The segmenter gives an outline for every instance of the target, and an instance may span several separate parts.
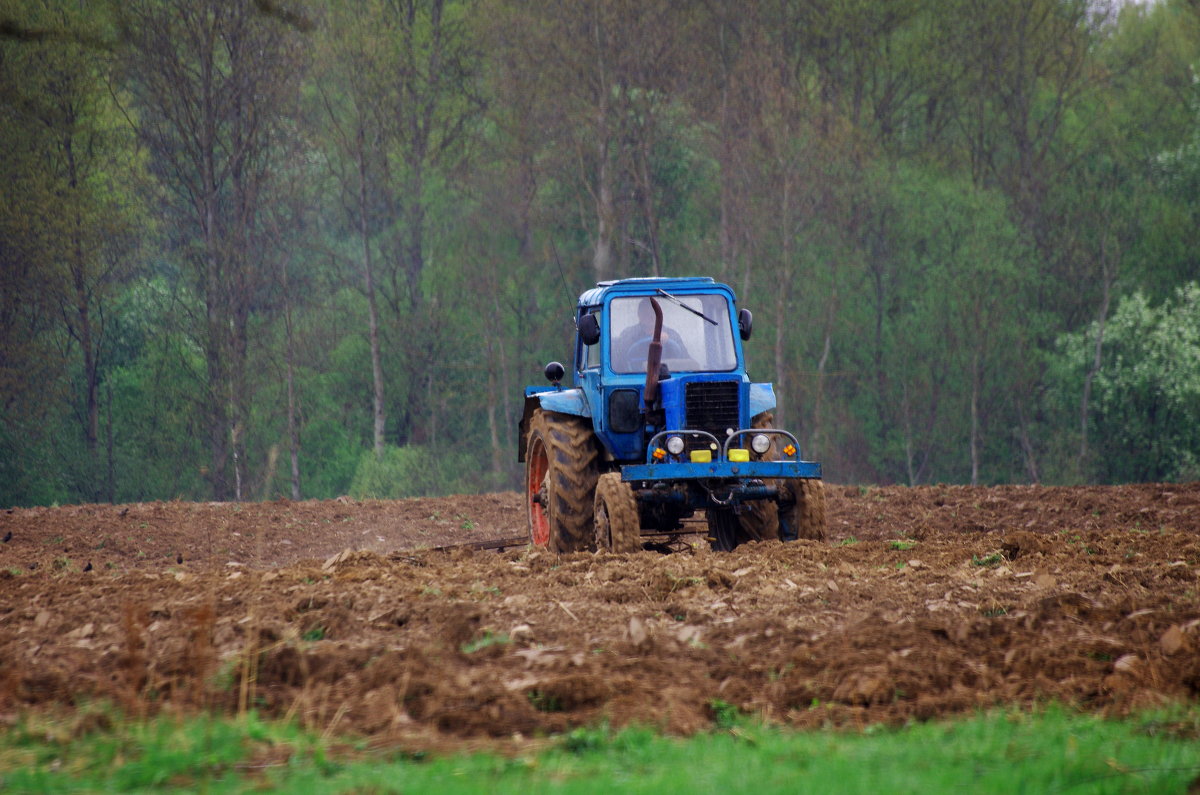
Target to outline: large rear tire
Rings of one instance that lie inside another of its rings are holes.
[[[600,476],[597,484],[594,504],[595,548],[618,552],[635,552],[642,550],[640,521],[637,503],[631,487],[628,483],[622,482],[618,473],[607,473]]]
[[[584,418],[537,409],[530,418],[526,452],[526,491],[527,525],[531,543],[560,553],[588,549],[592,545],[594,496],[599,475],[598,464],[599,450],[591,424]]]

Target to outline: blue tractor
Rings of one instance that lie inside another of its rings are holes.
[[[732,288],[706,277],[638,278],[601,282],[580,296],[575,315],[576,332],[572,388],[564,388],[565,367],[553,361],[544,369],[551,386],[526,387],[518,458],[525,464],[524,489],[530,542],[560,552],[593,549],[636,552],[646,540],[689,532],[682,521],[704,511],[711,547],[727,551],[748,540],[825,538],[825,499],[819,463],[802,460],[796,436],[773,426],[774,393],[771,384],[753,383],[747,375],[742,342],[751,338],[752,314],[738,307]]]

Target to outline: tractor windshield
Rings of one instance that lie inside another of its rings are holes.
[[[733,371],[737,364],[727,299],[722,294],[678,295],[678,300],[693,312],[664,298],[657,299],[663,312],[662,343],[662,361],[667,364],[672,372],[693,371]],[[614,298],[611,302],[608,323],[610,365],[616,373],[645,373],[648,348],[653,336],[654,314],[648,296]]]

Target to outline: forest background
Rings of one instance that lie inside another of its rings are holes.
[[[578,0],[368,0],[322,3],[227,0],[0,0],[0,505],[167,499],[256,499],[461,493],[514,488],[521,391],[551,358],[569,362],[574,298],[597,280],[637,275],[709,275],[733,285],[757,319],[748,354],[754,379],[775,382],[780,418],[835,483],[1100,483],[1200,478],[1200,2],[1171,0],[1140,4],[1091,0]]]

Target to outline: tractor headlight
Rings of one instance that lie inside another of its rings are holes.
[[[751,447],[754,452],[760,455],[764,454],[769,450],[771,442],[768,436],[764,434],[757,434],[752,437],[751,442]]]
[[[666,442],[666,450],[673,455],[680,455],[684,450],[684,440],[679,436],[670,436]]]

